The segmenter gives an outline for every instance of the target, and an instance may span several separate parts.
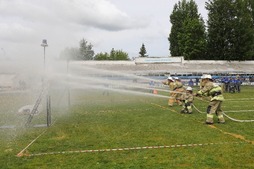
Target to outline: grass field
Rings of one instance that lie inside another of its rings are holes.
[[[180,168],[242,168],[254,168],[254,122],[245,123],[235,122],[226,118],[226,124],[215,124],[210,126],[203,124],[206,118],[206,114],[202,114],[195,110],[193,114],[179,114],[181,106],[167,107],[167,98],[120,93],[109,91],[109,95],[103,95],[102,91],[73,90],[71,93],[71,99],[72,105],[67,111],[66,106],[61,109],[53,108],[52,115],[53,125],[48,128],[26,128],[22,127],[9,129],[0,129],[0,162],[1,168],[7,169],[12,168],[32,169],[37,168],[67,168],[98,169],[113,168],[117,169],[126,168],[141,169],[148,168],[157,169]],[[224,93],[226,100],[223,104],[223,108],[228,115],[236,119],[254,119],[254,111],[241,111],[244,110],[254,110],[254,86],[244,86],[241,93]],[[207,102],[196,99],[195,106],[200,110],[204,112],[206,110]],[[34,124],[42,122],[46,115],[41,114],[33,119]],[[17,154],[22,151],[23,157],[17,157]],[[52,102],[60,101],[52,97]],[[3,124],[3,117],[0,123]],[[159,92],[158,94],[166,95]]]

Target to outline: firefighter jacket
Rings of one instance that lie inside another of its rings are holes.
[[[182,82],[178,81],[175,81],[175,83],[174,90],[178,89],[183,87],[183,86]]]
[[[168,85],[171,91],[173,91],[175,89],[176,83],[174,82],[167,81],[163,82],[164,85]]]
[[[203,88],[205,84],[202,78],[200,81],[200,89],[202,89]]]
[[[197,94],[200,95],[206,95],[211,97],[211,100],[209,101],[213,101],[215,100],[220,101],[224,101],[224,98],[222,94],[222,89],[219,85],[213,84],[215,83],[208,81],[210,82],[207,82],[201,90],[199,90]]]
[[[188,102],[191,103],[192,103],[194,99],[194,97],[192,93],[186,92],[186,93],[182,95],[182,99],[180,99],[186,103]]]

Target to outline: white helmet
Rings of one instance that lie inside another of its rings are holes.
[[[212,76],[208,74],[204,74],[206,75],[203,75],[203,79],[212,79]]]
[[[170,76],[169,75],[167,79],[173,81],[175,80]]]
[[[188,91],[192,91],[192,87],[189,86],[185,89]]]

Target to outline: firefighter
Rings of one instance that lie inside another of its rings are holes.
[[[200,81],[200,88],[201,90],[204,86],[204,81],[203,80],[206,75],[207,74],[205,74],[201,76]]]
[[[198,91],[196,95],[199,96],[207,94],[207,96],[210,96],[211,98],[209,104],[207,108],[207,118],[205,122],[207,124],[213,124],[213,117],[215,112],[218,118],[218,123],[225,123],[225,118],[224,120],[223,113],[221,107],[222,103],[224,100],[224,98],[222,94],[222,88],[218,85],[214,83],[213,82],[211,75],[204,75],[203,78],[204,83],[204,87]]]
[[[182,104],[181,100],[183,93],[184,95],[185,90],[181,81],[178,77],[173,78],[175,79],[175,86],[174,90],[173,94],[174,92],[175,101],[177,104],[181,106]]]
[[[183,107],[181,111],[181,113],[185,113],[192,114],[192,104],[194,99],[192,87],[191,88],[190,86],[186,88],[186,92],[183,96],[181,102],[182,100],[183,106]]]
[[[175,86],[175,80],[170,76],[168,76],[167,80],[162,82],[164,85],[168,85],[170,90],[170,95],[169,93],[170,96],[168,102],[168,106],[172,107],[175,101],[174,93],[172,91],[174,90]]]

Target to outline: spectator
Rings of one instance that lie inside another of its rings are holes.
[[[196,80],[196,86],[200,85],[197,83],[199,83],[199,79],[197,77]]]
[[[242,83],[241,79],[239,78],[241,77],[237,77],[235,81],[236,82],[235,86],[236,84],[236,91],[239,93],[241,89],[240,88],[240,87]]]
[[[194,83],[192,79],[190,79],[188,83],[188,86],[193,87]]]

